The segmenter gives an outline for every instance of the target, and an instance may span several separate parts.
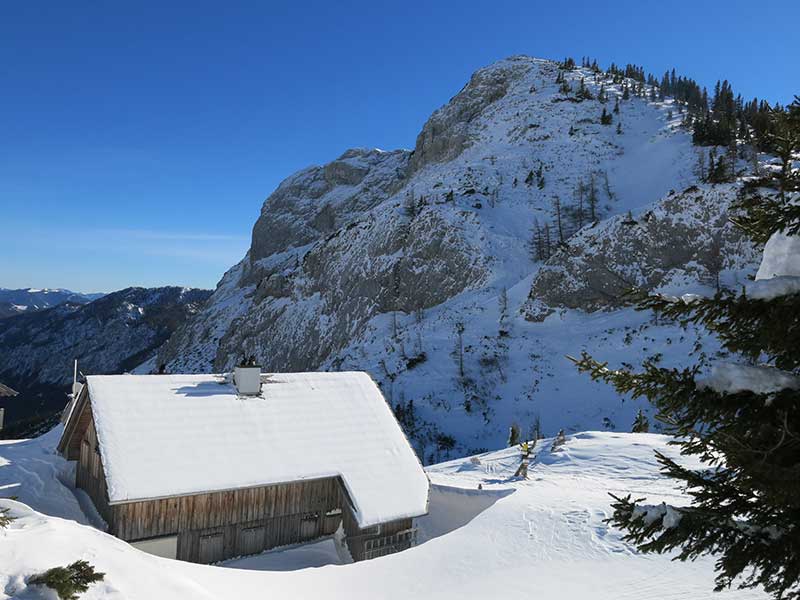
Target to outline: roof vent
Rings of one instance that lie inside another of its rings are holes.
[[[257,396],[261,394],[261,367],[255,364],[255,357],[250,357],[243,360],[239,366],[235,367],[233,380],[238,394],[244,396]]]

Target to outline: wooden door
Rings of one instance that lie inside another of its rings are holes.
[[[241,528],[238,533],[237,548],[236,553],[240,556],[250,555],[259,553],[264,550],[265,542],[265,526],[253,526]]]
[[[220,561],[224,559],[224,543],[223,532],[207,535],[201,535],[199,539],[199,545],[198,562],[208,564]]]
[[[300,536],[301,540],[307,540],[319,537],[320,534],[319,529],[319,513],[312,513],[305,515],[301,518],[300,527]]]

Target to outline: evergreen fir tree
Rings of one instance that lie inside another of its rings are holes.
[[[788,191],[797,190],[800,183],[800,178],[792,169],[794,155],[800,151],[800,96],[795,96],[793,103],[785,110],[773,111],[773,133],[769,136],[771,145],[781,161],[780,187],[782,198]]]
[[[622,134],[623,132],[621,124],[621,122],[618,122],[617,124],[616,133],[618,134]]]
[[[539,189],[543,189],[545,184],[543,171],[544,172],[543,164],[540,161],[535,174],[537,179],[537,186]]]
[[[634,433],[648,433],[650,425],[648,419],[641,409],[639,409],[631,430]]]
[[[700,381],[701,365],[681,369],[660,367],[654,359],[645,360],[639,373],[628,366],[615,371],[585,353],[576,362],[580,371],[590,373],[593,379],[611,383],[620,394],[648,398],[658,410],[657,417],[683,456],[694,456],[705,464],[703,469],[687,466],[661,453],[656,453],[664,474],[683,483],[692,499],[690,506],[643,505],[644,499],[614,496],[612,523],[627,532],[625,538],[644,552],[662,553],[676,551],[678,560],[690,560],[709,553],[716,558],[716,590],[722,590],[736,583],[741,588],[761,587],[777,599],[800,599],[800,386],[800,291],[790,286],[772,294],[760,295],[723,289],[711,297],[686,301],[670,297],[640,295],[639,309],[656,311],[661,317],[703,326],[717,336],[725,350],[740,361],[761,366],[717,366],[723,377]],[[761,243],[777,232],[791,236],[800,235],[800,194],[796,188],[785,194],[775,192],[799,174],[793,167],[778,175],[779,181],[757,181],[745,186],[733,222]],[[754,369],[746,374],[772,382],[772,386],[725,385],[743,369]]]
[[[94,567],[84,560],[79,560],[64,567],[58,567],[52,568],[42,574],[34,576],[29,580],[30,584],[46,586],[54,590],[61,600],[77,600],[81,594],[87,591],[92,583],[104,580],[104,573],[95,572]]]
[[[563,229],[562,216],[561,203],[559,197],[555,196],[553,201],[554,211],[554,216],[556,217],[556,221],[557,229],[559,237],[559,243],[563,244],[565,240],[564,227]]]
[[[0,529],[4,529],[8,527],[14,519],[14,517],[9,516],[10,509],[6,508],[4,509],[0,509]]]
[[[530,170],[525,180],[526,185],[530,186],[533,182],[535,177],[534,171]]]
[[[513,423],[509,428],[509,435],[507,445],[510,447],[515,446],[519,444],[520,438],[520,427],[517,423]]]
[[[579,88],[576,93],[576,97],[581,100],[590,100],[594,99],[594,97],[590,90],[586,87],[584,78],[583,77],[580,79]]]
[[[604,125],[608,125],[612,124],[612,120],[613,120],[611,113],[608,113],[608,112],[604,107],[600,118],[600,123]]]
[[[586,189],[587,193],[587,200],[589,208],[590,217],[592,221],[597,221],[598,215],[598,207],[599,201],[594,173],[591,173],[589,177],[589,182]]]
[[[553,441],[550,451],[553,452],[560,452],[566,442],[565,434],[563,429],[560,429]]]

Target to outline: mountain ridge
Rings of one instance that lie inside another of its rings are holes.
[[[130,370],[153,356],[154,352],[189,315],[197,311],[210,295],[210,291],[179,287],[146,288],[132,287],[107,294],[89,303],[81,304],[66,302],[39,311],[20,314],[0,320],[0,380],[16,389],[20,395],[3,403],[8,408],[6,423],[63,408],[72,378],[73,359],[79,359],[79,369],[86,374],[118,373]]]
[[[20,288],[16,289],[0,288],[0,319],[18,314],[43,310],[67,302],[75,304],[85,304],[102,297],[105,293],[83,293],[61,288]]]
[[[329,164],[304,169],[288,177],[263,204],[248,254],[224,276],[203,310],[183,325],[160,350],[158,360],[171,371],[225,371],[244,354],[256,356],[266,370],[365,369],[377,380],[426,463],[504,442],[509,425],[517,421],[527,428],[537,422],[550,434],[559,429],[626,428],[638,409],[576,375],[562,355],[613,339],[647,354],[651,335],[672,347],[666,360],[683,361],[705,334],[651,323],[601,296],[589,302],[565,303],[556,297],[564,260],[576,264],[581,253],[601,251],[597,240],[575,245],[604,219],[634,220],[657,207],[670,229],[647,264],[643,254],[625,254],[627,229],[619,224],[609,231],[604,254],[617,263],[632,255],[648,270],[655,265],[664,273],[646,282],[652,290],[676,281],[702,286],[710,274],[704,265],[713,236],[700,236],[709,213],[718,221],[737,196],[736,185],[714,187],[713,201],[692,196],[697,156],[674,99],[648,99],[647,90],[624,99],[628,79],[618,83],[587,68],[565,69],[553,61],[515,56],[478,70],[455,96],[425,122],[413,151],[348,150]],[[729,233],[727,279],[745,278],[753,269],[754,253]],[[531,258],[532,227],[549,231],[547,258]],[[701,239],[676,259],[667,247],[688,237]],[[599,309],[617,311],[611,320],[582,314]]]

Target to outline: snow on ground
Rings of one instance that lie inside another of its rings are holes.
[[[572,434],[561,452],[549,452],[551,440],[540,440],[528,481],[515,480],[511,477],[518,463],[518,450],[508,449],[428,467],[432,487],[430,515],[419,520],[420,545],[405,552],[357,564],[342,564],[332,540],[232,561],[222,566],[195,565],[147,555],[94,528],[75,522],[77,502],[54,475],[65,465],[53,452],[54,432],[37,440],[7,443],[0,446],[0,487],[15,490],[26,504],[0,499],[16,519],[0,537],[0,598],[41,598],[41,590],[26,586],[25,577],[48,568],[84,557],[106,574],[106,581],[93,587],[83,598],[141,599],[302,598],[493,598],[500,594],[602,600],[637,598],[745,599],[766,597],[756,590],[713,593],[712,559],[703,559],[688,564],[671,562],[668,556],[643,556],[621,540],[619,532],[603,523],[610,511],[608,492],[646,496],[652,502],[685,503],[681,493],[657,472],[654,450],[676,455],[663,435],[592,432]]]

